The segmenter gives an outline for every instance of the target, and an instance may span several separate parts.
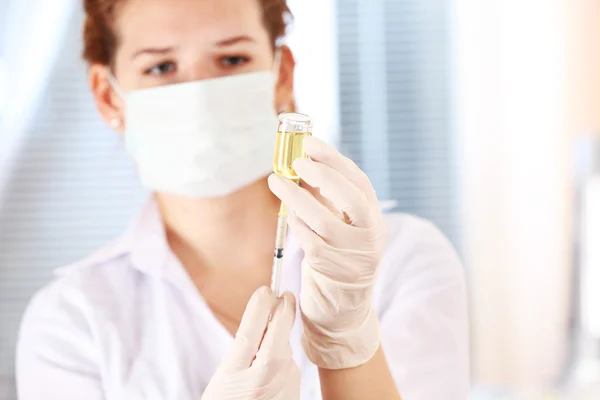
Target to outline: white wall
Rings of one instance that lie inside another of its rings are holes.
[[[287,0],[296,20],[288,38],[288,43],[295,55],[297,64],[295,87],[299,111],[310,115],[314,121],[314,134],[332,143],[336,143],[339,136],[339,117],[337,51],[335,9],[335,0]]]
[[[0,25],[0,45],[4,54],[4,72],[7,77],[4,88],[9,94],[10,100],[5,108],[0,128],[2,143],[0,147],[0,209],[3,202],[4,190],[8,182],[12,165],[22,147],[25,132],[31,125],[42,95],[48,84],[48,77],[56,58],[66,29],[78,0],[54,0],[50,2],[43,0],[15,0],[4,4],[5,16],[5,24]]]
[[[566,71],[564,16],[567,0],[456,0],[455,16],[458,132],[461,136],[461,143],[464,244],[471,282],[473,315],[474,371],[477,379],[486,383],[531,384],[547,380],[559,374],[566,342],[565,338],[570,261],[570,167],[571,141],[566,129],[565,115]]]

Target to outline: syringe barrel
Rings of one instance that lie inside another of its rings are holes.
[[[293,168],[293,163],[296,159],[306,157],[306,154],[303,147],[303,141],[304,137],[312,135],[313,126],[311,118],[307,115],[296,113],[284,113],[279,115],[278,120],[278,127],[276,143],[273,160],[273,172],[294,181],[298,181],[299,177]]]

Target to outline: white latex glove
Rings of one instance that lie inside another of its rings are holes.
[[[303,346],[310,360],[318,366],[327,369],[341,369],[359,366],[369,361],[379,348],[380,342],[379,323],[371,302],[372,290],[383,249],[387,241],[387,233],[378,199],[368,177],[349,159],[343,156],[328,144],[313,137],[306,137],[303,143],[309,159],[300,159],[295,162],[294,168],[302,180],[302,188],[276,175],[269,176],[269,184],[272,192],[290,207],[289,226],[305,253],[302,269],[302,284],[300,302],[303,321]]]
[[[212,378],[202,397],[202,400],[298,400],[300,395],[300,372],[292,358],[292,352],[289,342],[290,334],[295,317],[295,299],[292,293],[286,293],[278,300],[272,295],[269,288],[263,287],[254,293],[247,306],[230,352],[224,360]],[[274,311],[270,322],[268,316]]]

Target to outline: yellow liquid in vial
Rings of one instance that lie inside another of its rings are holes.
[[[278,132],[277,134],[275,150],[273,161],[273,170],[276,174],[289,179],[295,182],[299,182],[299,178],[293,167],[293,162],[297,159],[307,157],[303,147],[303,138],[310,135],[310,133],[303,132],[299,133],[289,132]]]

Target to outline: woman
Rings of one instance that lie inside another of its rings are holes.
[[[110,126],[124,135],[126,146],[138,166],[142,183],[154,193],[152,201],[123,236],[87,259],[62,270],[58,278],[34,297],[23,319],[18,348],[17,370],[19,399],[296,399],[400,399],[413,400],[466,399],[468,387],[466,299],[463,270],[449,243],[431,224],[402,214],[383,215],[368,179],[353,163],[319,140],[305,140],[309,159],[296,162],[295,168],[303,180],[302,188],[270,175],[276,113],[293,108],[294,59],[288,47],[278,45],[285,32],[289,11],[284,0],[85,0],[84,57],[89,64],[89,80],[99,111]],[[276,300],[268,289],[279,201],[286,201],[292,213],[282,284],[292,292]],[[300,300],[297,314],[294,295]]]

